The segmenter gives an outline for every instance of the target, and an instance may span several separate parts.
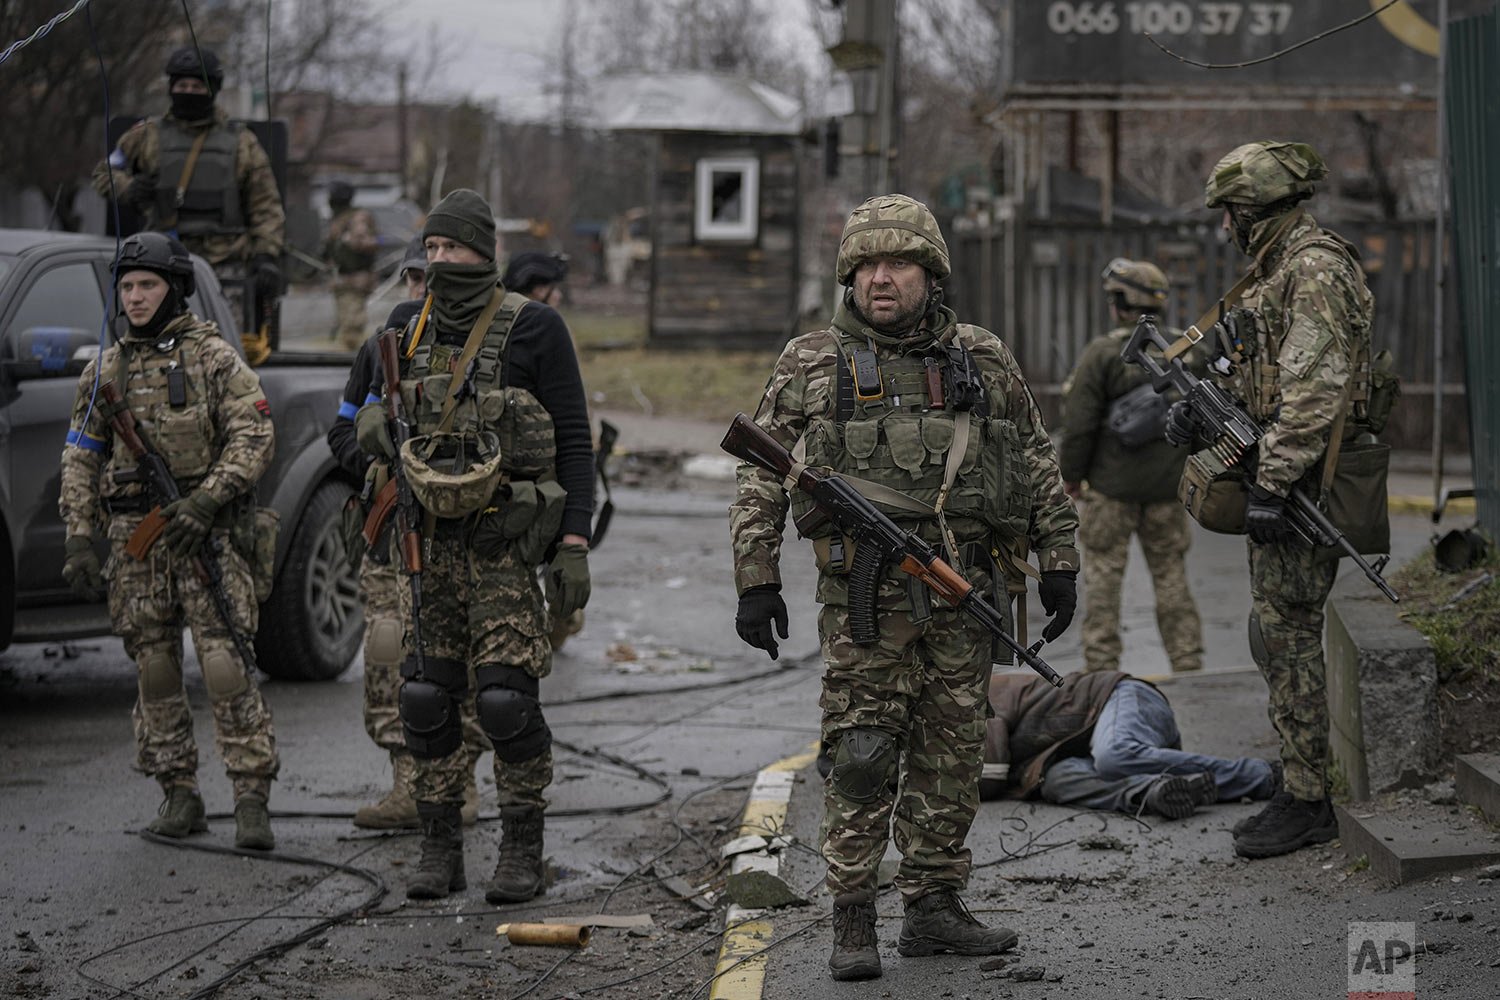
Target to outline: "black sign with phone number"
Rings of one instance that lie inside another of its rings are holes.
[[[1373,18],[1272,61],[1244,69],[1208,70],[1185,64],[1160,51],[1146,35],[1185,57],[1202,62],[1240,62],[1263,57],[1368,13],[1383,0],[1303,0],[1276,2],[1233,0],[1012,0],[1012,85],[1031,88],[1049,84],[1154,85],[1202,91],[1220,91],[1274,85],[1302,89],[1325,86],[1391,90],[1401,95],[1430,94],[1436,85],[1436,0],[1398,3],[1384,18]]]

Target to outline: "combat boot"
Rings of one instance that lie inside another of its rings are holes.
[[[835,898],[833,911],[834,947],[828,963],[833,979],[842,981],[879,978],[883,973],[877,946],[876,921],[877,915],[873,894],[866,892],[842,893]]]
[[[1231,829],[1232,836],[1238,837],[1253,830],[1259,823],[1268,810],[1264,809],[1262,811],[1239,821]],[[1273,785],[1271,799],[1284,790],[1284,766],[1280,760],[1271,762]]]
[[[953,889],[938,889],[906,904],[904,922],[898,942],[898,954],[909,957],[929,956],[942,952],[973,956],[998,954],[1013,948],[1018,942],[1017,932],[1006,927],[987,928],[974,917]]]
[[[1291,852],[1302,847],[1335,839],[1340,834],[1330,799],[1326,796],[1319,800],[1303,800],[1293,797],[1290,792],[1283,790],[1275,795],[1266,809],[1247,824],[1247,828],[1234,836],[1235,852],[1241,856],[1254,859],[1271,857]]]
[[[274,836],[271,829],[266,798],[252,793],[243,795],[236,801],[234,811],[236,827],[235,844],[236,848],[266,851],[272,850],[275,845]]]
[[[419,827],[416,802],[412,795],[412,782],[415,772],[415,762],[409,753],[399,751],[391,753],[393,772],[393,787],[379,802],[359,808],[354,814],[353,825],[366,829],[403,829]]]
[[[522,902],[532,899],[544,891],[543,850],[544,815],[540,808],[533,806],[501,806],[502,837],[497,865],[492,879],[487,887],[485,897],[488,902],[496,904]]]
[[[418,801],[417,806],[423,836],[420,859],[415,872],[406,889],[407,897],[413,899],[439,899],[466,888],[460,808],[457,804],[424,802]]]
[[[198,790],[190,786],[175,784],[165,789],[165,796],[156,819],[150,822],[147,828],[150,832],[163,836],[181,839],[192,833],[208,831],[205,808]]]

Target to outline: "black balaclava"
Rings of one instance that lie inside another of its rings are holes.
[[[168,283],[168,292],[153,315],[141,327],[127,322],[127,336],[132,340],[156,341],[165,327],[187,311],[187,303],[181,278],[152,268],[134,268],[138,270],[149,270],[163,278]]]
[[[207,120],[213,116],[215,96],[211,87],[210,93],[169,92],[172,116],[180,121],[189,123]],[[173,77],[172,82],[179,78]]]

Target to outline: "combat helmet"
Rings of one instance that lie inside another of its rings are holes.
[[[508,290],[526,294],[539,285],[560,283],[566,278],[569,259],[567,255],[560,252],[545,253],[533,251],[517,254],[509,263],[501,279],[501,284]]]
[[[1102,272],[1104,292],[1108,293],[1118,293],[1123,297],[1124,305],[1130,308],[1159,311],[1165,303],[1170,288],[1165,275],[1156,265],[1145,261],[1135,261],[1124,258],[1114,258]]]
[[[1227,203],[1254,206],[1264,206],[1295,197],[1300,200],[1310,197],[1315,189],[1315,183],[1327,176],[1327,168],[1321,157],[1306,143],[1260,140],[1237,147],[1216,164],[1205,186],[1205,203],[1208,208],[1215,208]]]
[[[410,438],[401,445],[400,458],[415,497],[425,510],[441,518],[460,518],[483,508],[491,499],[500,482],[501,472],[501,452],[498,436],[491,432],[472,434],[444,432]]]
[[[854,272],[861,262],[880,256],[895,256],[919,264],[940,281],[951,273],[949,252],[936,220],[927,206],[905,195],[889,194],[869,198],[852,212],[842,234],[836,265],[836,280],[843,285],[850,285]]]
[[[165,73],[170,80],[182,77],[189,77],[206,80],[212,92],[216,94],[221,90],[223,79],[223,70],[217,54],[212,50],[199,48],[194,45],[176,49],[169,57],[165,66]]]
[[[194,293],[196,285],[192,261],[188,251],[178,240],[159,232],[140,232],[127,237],[122,243],[117,257],[112,266],[112,272],[116,281],[126,272],[134,270],[146,270],[163,276],[185,299]]]
[[[351,205],[355,192],[353,185],[343,179],[334,179],[329,182],[327,188],[327,199],[331,208],[336,209]]]

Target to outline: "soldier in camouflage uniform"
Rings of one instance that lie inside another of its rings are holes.
[[[332,216],[323,248],[323,255],[335,269],[332,287],[336,306],[337,328],[334,338],[342,349],[355,352],[367,338],[366,300],[376,285],[374,270],[379,241],[375,218],[368,210],[351,206],[355,189],[346,181],[336,180],[329,184],[328,201]]]
[[[901,194],[872,198],[853,211],[844,231],[836,266],[837,280],[847,287],[829,327],[789,342],[773,371],[754,419],[783,446],[805,448],[806,462],[842,473],[892,517],[935,545],[983,593],[1003,586],[1028,541],[1041,557],[1041,600],[1053,619],[1043,634],[1051,641],[1067,627],[1076,603],[1076,519],[1038,408],[1009,350],[992,333],[963,324],[941,303],[942,281],[950,272],[949,251],[927,207]],[[819,630],[825,665],[821,703],[823,744],[831,748],[832,767],[825,785],[823,847],[834,908],[833,978],[871,978],[882,974],[875,935],[877,868],[892,830],[903,859],[895,880],[906,906],[899,946],[902,955],[993,954],[1015,946],[1016,932],[985,927],[970,915],[957,894],[967,883],[972,858],[964,843],[977,807],[992,643],[986,633],[951,609],[933,606],[926,592],[889,565],[878,587],[878,642],[861,646],[851,638],[847,571],[854,544],[825,526],[811,531],[818,563]],[[788,619],[777,565],[788,506],[803,513],[809,500],[750,464],[741,464],[731,518],[740,636],[777,657],[774,629],[785,639]]]
[[[553,309],[501,288],[495,261],[495,222],[489,205],[473,190],[449,193],[429,214],[423,229],[431,312],[410,322],[403,337],[401,392],[417,436],[397,453],[382,404],[369,402],[355,416],[356,437],[365,454],[400,461],[428,515],[423,526],[424,578],[442,585],[426,587],[420,615],[421,653],[407,628],[399,705],[408,748],[416,759],[414,792],[423,833],[421,860],[406,892],[413,899],[441,898],[465,887],[460,809],[467,756],[462,750],[462,701],[469,700],[494,749],[502,832],[499,861],[485,894],[490,903],[524,902],[543,891],[543,818],[552,771],[551,737],[539,699],[541,682],[553,665],[537,568],[544,561],[560,615],[585,606],[590,589],[587,559],[593,484],[592,447],[582,381],[567,328]],[[401,586],[403,617],[412,622],[411,588]]]
[[[1328,720],[1322,640],[1325,602],[1336,576],[1337,562],[1300,542],[1285,517],[1288,492],[1297,485],[1318,496],[1320,466],[1337,425],[1346,441],[1364,431],[1358,419],[1344,421],[1357,380],[1367,379],[1373,304],[1354,247],[1319,225],[1301,205],[1327,173],[1322,159],[1306,144],[1260,141],[1238,147],[1218,162],[1206,184],[1206,205],[1223,210],[1223,224],[1241,251],[1254,258],[1255,281],[1243,295],[1238,332],[1247,348],[1228,376],[1228,388],[1248,406],[1250,415],[1265,427],[1246,515],[1252,595],[1249,634],[1250,649],[1269,686],[1271,721],[1280,735],[1285,787],[1264,811],[1234,828],[1236,853],[1253,858],[1273,856],[1335,838],[1338,832],[1327,788]],[[1182,443],[1193,437],[1197,421],[1187,403],[1177,403],[1168,414],[1168,439]]]
[[[241,659],[194,563],[205,542],[216,547],[236,631],[252,638],[258,611],[241,518],[253,517],[254,486],[272,458],[275,434],[258,378],[215,328],[186,309],[194,284],[192,262],[180,242],[149,232],[124,241],[115,273],[128,332],[82,372],[61,464],[60,511],[67,531],[64,575],[80,596],[91,599],[107,579],[112,626],[138,667],[138,697],[133,714],[139,768],[157,779],[166,797],[151,831],[178,839],[207,828],[196,776],[198,759],[182,672],[182,628],[191,629],[212,711],[218,746],[234,789],[237,846],[267,850],[274,846],[266,804],[278,764],[270,714],[260,695],[253,670]],[[112,380],[148,442],[165,459],[184,496],[164,509],[166,529],[141,560],[124,549],[148,511],[149,500],[135,472],[136,459],[115,433],[97,384]],[[108,541],[108,559],[101,567],[95,541]]]
[[[1175,496],[1186,455],[1163,440],[1159,410],[1153,437],[1144,443],[1124,440],[1107,427],[1114,403],[1132,392],[1149,392],[1149,376],[1141,367],[1126,364],[1120,354],[1141,315],[1158,316],[1170,290],[1165,275],[1153,263],[1115,259],[1102,276],[1116,328],[1088,344],[1064,388],[1060,466],[1069,494],[1078,500],[1085,600],[1082,633],[1086,670],[1117,671],[1122,648],[1120,633],[1121,587],[1132,535],[1138,535],[1153,582],[1157,623],[1173,672],[1199,671],[1203,659],[1201,622],[1187,582],[1185,559],[1191,538],[1187,514]]]
[[[412,786],[416,764],[407,748],[398,708],[403,642],[401,590],[407,584],[397,571],[398,560],[389,545],[366,554],[360,563],[360,594],[365,618],[363,708],[364,725],[373,742],[391,755],[393,788],[377,802],[358,808],[353,818],[354,826],[371,829],[418,828],[419,822]],[[357,351],[337,414],[327,435],[330,448],[343,469],[356,481],[364,481],[372,460],[360,450],[353,421],[361,405],[374,401],[369,388],[381,378],[375,338],[368,338]],[[419,236],[408,247],[399,271],[408,291],[408,300],[395,308],[386,322],[387,328],[402,329],[419,310],[425,297],[426,254]],[[465,825],[474,825],[478,816],[478,793],[472,764],[490,747],[470,707],[466,706],[463,737],[472,762],[466,769],[462,817]]]
[[[215,52],[189,47],[176,50],[166,62],[171,108],[166,115],[143,119],[125,133],[108,159],[100,162],[93,172],[93,187],[103,197],[115,197],[141,214],[146,228],[167,233],[212,264],[247,333],[259,326],[254,320],[281,295],[280,257],[283,251],[285,215],[270,161],[253,132],[213,105],[224,78]],[[254,286],[256,313],[247,311],[243,288],[247,280]]]

